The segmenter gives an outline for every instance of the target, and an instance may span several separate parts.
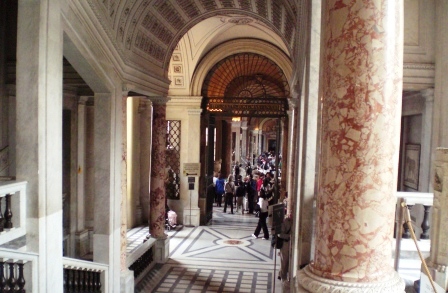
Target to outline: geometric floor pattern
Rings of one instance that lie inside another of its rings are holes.
[[[162,292],[202,292],[250,292],[254,293],[273,292],[288,292],[289,290],[282,291],[282,284],[276,279],[280,262],[270,245],[270,241],[252,238],[258,219],[252,215],[237,213],[233,214],[223,213],[222,208],[214,207],[213,219],[211,225],[190,228],[186,227],[179,231],[172,231],[166,232],[170,240],[170,256],[168,262],[162,265],[157,265],[135,286],[135,292],[139,293]],[[416,254],[414,243],[409,239],[404,239],[401,246],[402,252],[399,273],[408,285],[406,292],[415,292],[412,287],[414,280],[419,279],[421,262]],[[128,232],[128,252],[134,250],[141,242],[141,238],[148,234],[147,227]],[[426,258],[429,254],[429,240],[424,240],[418,242]]]
[[[170,238],[170,257],[166,264],[156,266],[135,288],[135,292],[198,292],[246,292],[250,293],[267,292],[274,292],[281,292],[281,282],[273,278],[278,274],[279,260],[270,245],[270,241],[260,239],[255,239],[251,236],[256,226],[258,219],[252,215],[237,213],[233,214],[223,213],[222,208],[214,207],[214,213],[211,225],[190,228],[186,227],[179,231],[167,233]]]

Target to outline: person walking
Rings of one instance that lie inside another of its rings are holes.
[[[220,174],[219,174],[215,184],[217,199],[216,201],[217,207],[221,207],[222,199],[223,195],[225,191],[224,190],[225,181],[222,175]]]
[[[225,194],[224,213],[226,212],[227,206],[228,205],[230,205],[231,209],[231,214],[233,214],[233,197],[235,193],[235,184],[233,175],[229,175],[228,177],[228,181],[225,185]]]
[[[268,216],[268,201],[266,198],[266,193],[262,187],[260,191],[260,196],[258,202],[259,207],[260,205],[260,210],[258,223],[256,228],[252,237],[256,238],[257,239],[262,229],[264,234],[263,240],[269,240],[269,233],[267,225],[266,220]]]
[[[239,186],[237,186],[235,194],[236,200],[236,212],[238,212],[238,209],[241,208],[241,214],[244,214],[244,211],[243,200],[245,196],[246,192],[246,185],[242,183],[240,183]],[[241,178],[241,174],[239,177],[240,177],[238,181],[242,182]]]

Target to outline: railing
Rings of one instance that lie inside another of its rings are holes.
[[[38,255],[34,253],[24,252],[20,252],[8,249],[0,249],[0,292],[18,292],[22,293],[29,292],[38,292]]]
[[[104,264],[96,263],[64,257],[63,259],[64,273],[64,293],[91,293],[108,292],[108,282],[109,266]]]
[[[433,193],[411,192],[397,192],[396,220],[397,219],[395,232],[396,240],[396,246],[395,253],[394,266],[395,270],[398,270],[399,264],[401,246],[401,242],[402,238],[410,238],[410,233],[409,228],[405,225],[404,220],[404,216],[403,209],[401,204],[404,202],[410,211],[416,205],[422,205],[424,208],[424,212],[423,219],[421,224],[422,232],[420,235],[420,239],[429,239],[429,231],[430,227],[429,220],[429,213],[430,209],[433,205],[433,200],[434,196]]]
[[[136,285],[155,264],[154,257],[154,251],[155,239],[150,238],[139,246],[137,250],[132,253],[132,254],[127,256],[127,265],[128,269],[134,271],[134,282]]]
[[[26,189],[27,181],[0,181],[0,245],[25,235],[26,233],[26,204],[25,200],[26,196]]]

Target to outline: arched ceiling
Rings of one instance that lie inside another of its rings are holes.
[[[227,57],[216,64],[210,71],[205,79],[202,91],[202,96],[209,97],[251,97],[256,98],[268,96],[281,97],[285,97],[289,96],[289,88],[287,80],[281,69],[272,61],[268,58],[264,56],[252,53],[241,53]]]
[[[294,46],[297,23],[297,14],[300,10],[300,1],[290,0],[179,0],[175,1],[155,0],[88,0],[90,6],[108,33],[109,37],[118,49],[124,60],[135,64],[139,64],[145,61],[167,70],[173,52],[182,37],[194,26],[204,20],[214,16],[237,15],[246,16],[250,18],[231,19],[237,25],[255,19],[277,34],[281,39],[290,54]]]

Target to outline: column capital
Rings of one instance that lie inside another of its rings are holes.
[[[89,102],[90,101],[88,100],[92,98],[89,96],[78,96],[78,104],[83,105],[84,105]]]
[[[138,113],[141,113],[148,109],[151,109],[152,103],[152,101],[148,99],[140,99],[139,102],[138,109]]]
[[[434,88],[429,88],[420,91],[422,96],[425,100],[426,103],[429,103],[434,102]]]
[[[246,126],[241,126],[241,128],[243,131],[247,131],[248,127]]]
[[[290,110],[294,110],[296,109],[299,102],[299,100],[294,98],[290,98],[289,100],[288,98],[288,105],[290,109]],[[294,109],[291,109],[292,108]]]
[[[148,99],[155,105],[166,105],[170,100],[170,98],[169,97],[159,96],[148,96],[147,99]]]

